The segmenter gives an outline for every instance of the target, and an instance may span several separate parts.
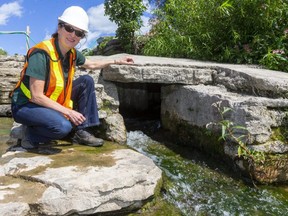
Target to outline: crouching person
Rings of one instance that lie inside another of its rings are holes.
[[[24,149],[34,149],[39,147],[39,143],[46,143],[54,140],[58,140],[73,134],[71,138],[72,142],[85,145],[94,146],[103,146],[103,140],[94,136],[89,131],[89,127],[100,125],[98,114],[94,82],[92,78],[88,75],[81,76],[74,80],[75,67],[80,66],[89,69],[100,69],[112,64],[132,64],[133,60],[128,57],[118,60],[106,60],[92,61],[85,58],[79,51],[74,48],[81,39],[85,38],[88,32],[88,26],[89,20],[85,11],[81,8],[77,6],[73,6],[66,9],[58,19],[57,31],[53,34],[51,39],[41,42],[30,49],[27,53],[26,60],[20,79],[11,95],[12,99],[12,114],[15,121],[23,125],[24,136],[19,141]]]

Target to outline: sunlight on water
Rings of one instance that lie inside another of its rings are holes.
[[[283,188],[277,187],[266,187],[262,186],[258,188],[253,188],[244,184],[242,181],[234,179],[222,173],[218,169],[214,170],[208,167],[204,161],[196,161],[183,158],[160,143],[154,141],[140,131],[133,131],[128,133],[128,139],[127,143],[129,146],[151,158],[165,173],[168,177],[168,187],[163,196],[170,202],[174,204],[181,210],[184,215],[257,215],[286,215],[288,211],[288,193]]]
[[[164,145],[153,140],[140,131],[133,131],[128,133],[128,137],[127,144],[139,152],[148,156],[163,170],[168,179],[165,183],[165,189],[162,196],[169,202],[176,206],[182,211],[183,215],[217,215],[221,216],[225,215],[230,216],[271,215],[282,216],[287,215],[288,209],[288,191],[287,187],[265,186],[260,186],[257,188],[253,188],[246,185],[240,180],[236,180],[217,169],[213,169],[207,165],[207,160],[191,159],[184,158],[180,154],[173,151]],[[13,123],[12,119],[6,118],[2,118],[0,126],[0,156],[7,147],[6,141],[9,139],[9,132]]]

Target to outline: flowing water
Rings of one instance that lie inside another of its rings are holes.
[[[246,183],[238,176],[233,174],[226,164],[219,162],[216,163],[214,158],[210,158],[194,149],[186,147],[182,147],[173,143],[168,145],[153,139],[140,130],[129,131],[127,144],[132,148],[144,154],[152,159],[163,171],[165,175],[164,188],[162,194],[163,198],[177,207],[186,216],[195,215],[200,216],[213,215],[218,216],[227,215],[244,215],[255,215],[264,216],[268,215],[283,216],[287,215],[288,211],[288,186],[259,186],[256,188]],[[8,135],[12,124],[12,119],[6,118],[1,118],[0,131],[0,155],[4,152],[7,147],[6,142],[10,139]]]
[[[234,175],[229,166],[220,162],[215,162],[215,159],[209,158],[202,153],[194,149],[177,145],[167,145],[154,140],[141,131],[130,131],[128,134],[128,145],[139,152],[140,152],[151,158],[163,171],[167,177],[167,181],[165,184],[165,189],[162,194],[168,202],[172,203],[181,210],[183,215],[228,215],[248,215],[273,215],[277,215],[281,216],[288,215],[288,186],[259,186],[255,187],[244,182],[240,175]]]

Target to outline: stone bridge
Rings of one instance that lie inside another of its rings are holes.
[[[126,140],[126,133],[123,116],[150,114],[158,116],[161,121],[161,127],[168,130],[179,138],[180,143],[191,145],[204,151],[208,154],[215,155],[228,159],[231,163],[235,163],[240,170],[247,174],[250,173],[254,180],[264,183],[281,182],[288,182],[288,149],[287,138],[288,118],[287,114],[288,104],[288,73],[263,69],[257,66],[245,65],[222,64],[211,62],[203,62],[185,59],[166,58],[137,56],[132,56],[135,61],[135,65],[113,65],[100,71],[84,71],[79,69],[77,75],[88,73],[96,80],[97,98],[101,120],[104,131],[103,138],[124,144]],[[23,63],[23,56],[0,58],[1,79],[0,83],[0,99],[1,106],[0,115],[10,115],[8,95],[15,83],[19,68]],[[225,140],[218,140],[222,133],[222,128],[224,120],[234,125],[233,133],[228,135]],[[115,59],[120,58],[125,54],[118,54],[107,58]],[[239,152],[239,144],[243,144],[244,148]],[[94,56],[90,59],[99,59],[104,57]],[[231,110],[224,114],[222,109]]]

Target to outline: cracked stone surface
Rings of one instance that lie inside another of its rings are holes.
[[[134,108],[149,106],[149,101],[138,95],[150,96],[140,88],[126,88],[124,96],[119,93],[117,83],[122,83],[128,86],[155,84],[161,87],[161,92],[157,92],[161,101],[161,127],[174,133],[178,136],[178,128],[194,128],[180,138],[187,137],[186,143],[195,143],[195,147],[203,148],[203,143],[190,139],[199,135],[203,130],[210,129],[214,132],[216,137],[221,136],[220,117],[219,112],[213,105],[220,102],[222,107],[231,108],[231,112],[225,112],[225,120],[231,121],[234,125],[243,127],[247,130],[235,130],[235,136],[240,137],[245,137],[245,143],[253,150],[268,154],[269,158],[251,177],[262,183],[283,182],[288,182],[288,151],[287,138],[285,131],[288,126],[287,114],[288,104],[288,77],[286,72],[267,70],[256,65],[244,65],[197,61],[190,59],[155,57],[147,56],[131,55],[136,63],[132,65],[111,65],[100,71],[82,70],[77,70],[76,76],[87,73],[94,77],[97,100],[103,133],[101,138],[118,143],[125,144],[126,140],[126,129],[123,119],[119,113],[120,102]],[[7,116],[11,115],[9,94],[18,79],[18,75],[24,61],[24,57],[5,57],[0,57],[0,85],[3,89],[0,93],[0,116]],[[237,145],[234,141],[234,147],[224,146],[223,156],[227,156],[234,160],[237,156]],[[217,143],[209,142],[209,137],[205,150],[212,151],[218,148]],[[120,59],[127,54],[119,54],[104,57],[108,59]],[[90,56],[91,59],[96,60],[104,58],[103,56]],[[207,141],[206,136],[199,140]],[[249,166],[245,171],[250,172]]]
[[[87,149],[78,146],[69,149],[65,149],[60,153],[56,155],[38,155],[25,152],[19,152],[4,154],[0,161],[0,215],[72,215],[74,214],[87,215],[98,213],[120,211],[129,208],[139,208],[145,201],[153,196],[156,188],[160,182],[162,173],[152,160],[141,154],[129,149],[117,149],[109,152],[98,154],[87,154]]]

